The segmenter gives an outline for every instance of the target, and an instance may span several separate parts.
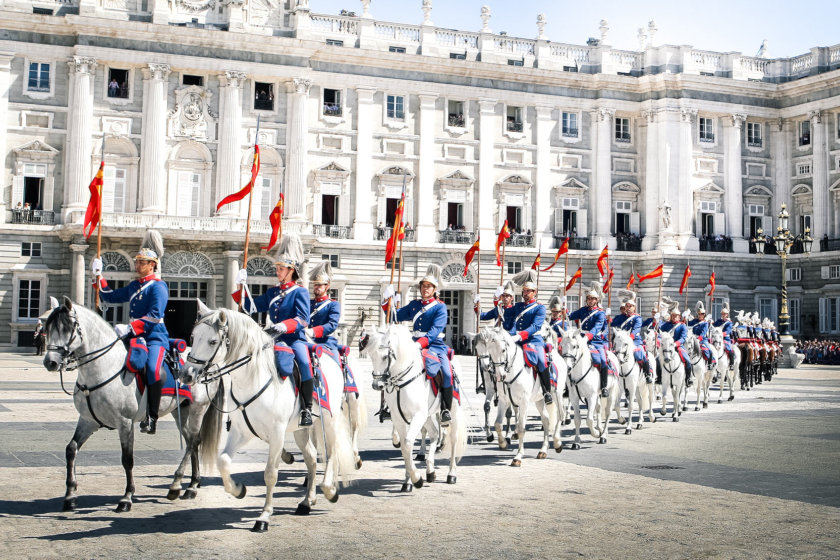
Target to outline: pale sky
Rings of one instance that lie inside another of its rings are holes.
[[[505,31],[511,36],[534,39],[537,35],[536,18],[540,12],[547,17],[546,36],[550,41],[583,45],[589,37],[600,38],[599,21],[606,18],[609,28],[607,43],[618,49],[634,50],[638,48],[637,30],[653,19],[657,25],[656,44],[690,45],[699,49],[721,52],[737,51],[749,56],[755,56],[764,38],[768,41],[768,57],[783,58],[806,54],[812,47],[840,45],[840,0],[763,0],[707,0],[688,2],[677,0],[583,0],[433,0],[432,20],[435,26],[466,31],[479,31],[481,27],[480,10],[484,4],[491,8],[490,28],[495,33]],[[371,0],[371,14],[376,20],[419,25],[423,21],[422,0]],[[342,9],[362,13],[360,0],[309,0],[312,13],[337,15]]]

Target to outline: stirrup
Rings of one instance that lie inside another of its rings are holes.
[[[476,390],[476,394],[486,394],[486,389],[484,384],[482,382],[482,384],[478,386]]]
[[[448,427],[452,419],[451,414],[449,410],[443,409],[440,414],[440,421],[441,427]]]
[[[553,399],[550,392],[545,392],[543,395],[544,404],[549,405],[553,404]]]
[[[143,430],[146,434],[152,435],[156,434],[156,429],[157,419],[151,418],[149,420],[147,429]]]
[[[600,396],[604,398],[608,398],[609,397],[609,393],[607,388],[605,387],[606,388],[602,388],[600,392]]]
[[[143,433],[147,433],[147,432],[149,428],[150,420],[149,416],[146,416],[144,420],[142,420],[139,424],[140,431]]]
[[[312,419],[311,412],[307,409],[304,408],[301,413],[299,424],[300,427],[306,427],[312,425]]]

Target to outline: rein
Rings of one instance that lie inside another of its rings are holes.
[[[381,374],[372,373],[372,378],[382,383],[384,391],[390,394],[396,392],[397,402],[397,409],[405,424],[409,424],[409,420],[405,416],[402,410],[400,402],[400,391],[407,386],[422,376],[424,372],[422,365],[415,375],[409,375],[414,367],[414,363],[412,360],[406,368],[395,374],[391,374],[390,370],[393,361],[395,360],[396,356],[389,344],[386,366]]]

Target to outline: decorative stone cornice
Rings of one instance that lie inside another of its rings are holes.
[[[232,71],[228,70],[218,76],[219,79],[223,87],[242,88],[247,77],[246,73],[238,71]]]
[[[612,120],[615,116],[616,110],[613,108],[599,107],[596,112],[598,120],[601,121]]]
[[[680,111],[681,121],[687,123],[693,123],[698,115],[698,110],[690,108],[681,108]]]
[[[735,113],[735,114],[730,115],[731,121],[732,126],[740,129],[744,127],[743,126],[748,116],[744,114]]]
[[[310,90],[312,84],[312,80],[308,78],[295,78],[288,83],[291,92],[298,94],[308,94]]]
[[[808,116],[809,120],[813,122],[814,124],[818,124],[821,123],[821,114],[820,110],[813,110],[808,112]]]
[[[168,79],[171,72],[171,68],[169,64],[155,63],[149,63],[147,67],[142,69],[144,77],[144,79],[160,80],[162,81]]]
[[[92,75],[94,72],[97,65],[97,60],[92,57],[75,56],[68,62],[71,73]]]

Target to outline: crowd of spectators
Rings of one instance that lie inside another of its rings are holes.
[[[719,235],[708,235],[700,237],[699,242],[701,251],[726,252],[733,252],[733,246],[731,238],[727,236],[718,234]],[[750,243],[750,252],[755,252],[754,244]]]
[[[625,232],[616,234],[617,250],[622,251],[641,251],[642,237],[634,233],[629,233]]]
[[[804,363],[809,364],[817,364],[840,365],[840,341],[836,340],[820,340],[814,339],[812,340],[798,341],[796,345],[796,352],[805,355]]]

